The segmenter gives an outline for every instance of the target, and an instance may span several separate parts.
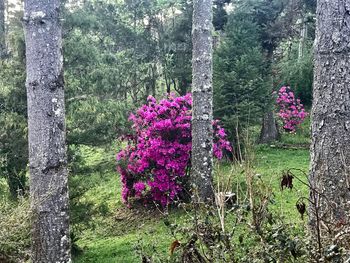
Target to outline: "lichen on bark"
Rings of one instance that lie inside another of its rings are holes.
[[[60,19],[60,0],[25,0],[24,19],[26,50],[26,71],[27,75],[26,82],[28,110],[29,167],[30,173],[30,184],[31,206],[33,216],[32,221],[32,251],[31,256],[32,262],[57,262],[62,263],[71,262],[70,248],[68,194],[68,178],[66,148],[64,92],[62,48],[62,37]]]
[[[350,0],[319,0],[317,4],[317,21],[315,45],[315,61],[314,74],[313,103],[311,116],[312,122],[312,134],[310,180],[312,189],[310,195],[310,219],[310,228],[314,240],[320,239],[320,247],[323,241],[342,230],[343,226],[349,226],[350,196],[350,134],[349,130],[350,112],[350,27]],[[319,229],[321,231],[320,235],[316,236]],[[323,224],[318,223],[321,219]],[[328,229],[323,226],[328,225]],[[350,240],[348,237],[348,245]]]
[[[194,198],[198,201],[204,202],[209,200],[213,201],[213,189],[212,185],[213,175],[213,130],[212,123],[213,119],[212,108],[212,99],[213,95],[212,82],[212,32],[213,28],[212,23],[212,0],[193,0],[193,22],[192,33],[193,45],[192,68],[193,77],[192,84],[193,107],[192,120],[192,158],[191,156],[193,190]]]

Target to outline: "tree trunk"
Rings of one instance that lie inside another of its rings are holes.
[[[213,200],[213,163],[213,133],[212,122],[213,118],[212,109],[212,100],[213,96],[212,81],[212,0],[194,0],[193,5],[193,27],[192,31],[193,49],[192,68],[193,66],[193,83],[192,87],[193,103],[192,128],[192,173],[195,199],[202,201]]]
[[[155,97],[156,97],[156,65],[153,65],[151,68],[152,75],[151,88],[152,96]]]
[[[0,0],[0,59],[3,58],[6,53],[5,33],[5,0]]]
[[[186,77],[181,77],[179,80],[179,84],[177,88],[177,92],[181,95],[183,96],[184,95],[187,93],[188,83]]]
[[[26,65],[27,77],[26,82],[28,106],[29,163],[30,173],[30,184],[31,206],[33,215],[32,228],[32,262],[71,262],[70,247],[68,197],[68,182],[65,129],[65,117],[62,45],[60,15],[60,0],[25,0],[24,22],[26,46],[26,55],[27,61]]]
[[[166,93],[169,94],[171,93],[171,86],[170,79],[166,79],[168,78],[165,76],[166,88]]]
[[[265,143],[270,143],[279,139],[280,135],[277,124],[276,119],[275,121],[274,111],[272,110],[273,106],[272,106],[274,102],[273,102],[272,98],[267,98],[267,106],[264,113],[263,119],[262,126],[258,143],[264,144]],[[274,45],[271,45],[267,48],[266,53],[266,59],[267,65],[265,74],[270,74],[273,79],[272,72],[273,55],[274,51]],[[271,83],[271,87],[273,90],[274,83],[272,78]]]
[[[264,114],[263,120],[262,127],[259,139],[259,143],[263,144],[268,143],[270,143],[278,139],[280,135],[279,133],[277,124],[274,116],[274,112],[271,110]]]
[[[300,36],[298,50],[298,60],[300,61],[303,57],[304,55],[305,43],[307,36],[307,20],[304,16],[302,19],[302,27],[300,32]]]
[[[317,4],[317,20],[316,25],[313,103],[311,116],[312,122],[311,169],[309,178],[312,187],[310,195],[310,225],[313,237],[319,241],[319,252],[321,252],[322,244],[325,238],[332,236],[339,232],[349,223],[350,209],[350,111],[350,48],[350,14],[350,0],[319,0]],[[331,229],[326,232],[323,228],[325,224]],[[349,246],[350,241],[348,236],[347,241]]]

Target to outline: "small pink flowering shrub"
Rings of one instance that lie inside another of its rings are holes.
[[[279,89],[277,100],[276,101],[279,107],[279,111],[278,116],[282,119],[283,123],[283,127],[286,131],[291,132],[295,132],[297,127],[303,122],[307,115],[304,108],[303,104],[301,104],[300,99],[296,99],[293,92],[289,87],[284,86]]]
[[[172,93],[168,98],[158,102],[151,95],[148,99],[148,104],[143,106],[137,110],[136,114],[131,114],[129,120],[133,123],[132,128],[134,133],[123,138],[127,142],[127,146],[117,154],[117,168],[121,175],[122,185],[122,200],[128,204],[129,198],[134,198],[148,202],[154,201],[164,206],[168,204],[181,195],[188,178],[188,173],[190,169],[191,145],[191,115],[192,99],[190,94],[180,97],[175,97]],[[218,120],[213,122],[214,132],[214,138],[213,153],[215,157],[222,159],[224,150],[232,151],[230,145],[226,138],[225,130],[218,124]]]

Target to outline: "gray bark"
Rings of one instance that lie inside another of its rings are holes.
[[[212,0],[193,0],[193,26],[192,30],[193,52],[192,63],[193,77],[192,86],[193,104],[192,127],[192,157],[191,161],[193,182],[195,198],[201,201],[213,200],[213,188],[212,184],[213,176],[213,131],[212,122],[213,118],[212,109],[212,99],[213,95],[212,82]]]
[[[64,90],[62,44],[60,14],[60,0],[25,0],[24,20],[26,47],[26,65],[27,77],[26,82],[28,106],[29,158],[31,207],[33,212],[32,231],[32,262],[38,263],[59,262],[71,262],[70,247],[68,197],[68,177],[66,152]]]
[[[317,14],[315,48],[315,62],[314,73],[313,102],[311,118],[312,122],[311,167],[309,179],[312,187],[310,197],[311,201],[310,206],[310,224],[313,236],[317,238],[317,232],[318,220],[331,223],[326,223],[330,229],[325,233],[323,228],[319,237],[324,238],[327,233],[332,235],[337,231],[341,230],[344,225],[349,224],[350,197],[350,72],[350,0],[318,0],[317,7]],[[322,228],[323,223],[318,229]]]
[[[273,101],[271,99],[267,102],[268,107],[265,109],[263,118],[262,123],[262,127],[261,129],[259,138],[258,143],[263,144],[270,143],[279,139],[280,138],[280,134],[278,129],[277,122],[276,122],[272,105]],[[273,45],[271,45],[267,50],[266,58],[267,64],[266,74],[272,74],[272,68],[274,49]],[[273,89],[273,81],[271,78],[271,86]]]
[[[0,0],[0,58],[2,58],[6,53],[5,33],[5,0]]]
[[[260,133],[259,142],[259,143],[263,144],[270,143],[279,139],[280,135],[279,133],[277,124],[274,116],[274,112],[271,110],[267,112],[266,112],[263,118],[262,128]]]

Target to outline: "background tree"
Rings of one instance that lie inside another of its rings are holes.
[[[313,70],[313,38],[309,37],[305,42],[303,50],[303,56],[299,59],[299,43],[295,39],[288,43],[285,42],[282,48],[282,56],[279,60],[274,67],[277,75],[275,82],[276,87],[286,86],[290,86],[294,91],[296,96],[301,99],[302,103],[307,106],[311,108],[312,98]]]
[[[64,90],[61,27],[60,18],[60,1],[26,0],[24,18],[26,46],[26,67],[27,77],[26,81],[28,104],[29,156],[31,205],[33,214],[32,237],[32,262],[71,262],[70,253],[68,194],[68,177],[66,151]]]
[[[251,125],[255,125],[259,124],[267,103],[266,96],[270,92],[269,77],[265,75],[265,61],[262,48],[259,39],[259,28],[257,24],[253,22],[252,18],[241,12],[236,12],[229,15],[227,24],[225,28],[225,32],[217,49],[214,54],[214,112],[215,118],[222,120],[225,127],[229,132],[230,138],[235,149],[234,156],[238,159],[242,159],[240,148],[243,141],[243,129]]]
[[[278,0],[274,1],[266,0],[252,0],[246,1],[236,0],[232,2],[234,9],[234,14],[241,13],[252,19],[252,21],[258,26],[257,36],[264,55],[264,68],[265,70],[263,74],[265,77],[264,83],[271,86],[265,96],[265,106],[263,110],[264,114],[262,124],[259,141],[261,143],[267,143],[278,139],[279,133],[275,119],[273,109],[273,102],[272,93],[275,81],[274,78],[276,77],[273,71],[273,67],[276,60],[275,54],[281,42],[282,41],[294,35],[294,25],[301,11],[304,2],[302,0],[298,1]]]
[[[300,3],[299,7],[300,9],[295,16],[298,17],[292,27],[291,34],[280,42],[277,53],[275,56],[277,61],[273,67],[276,76],[274,82],[274,86],[278,87],[285,86],[290,86],[294,91],[297,97],[300,98],[303,104],[310,107],[312,102],[313,67],[313,46],[315,35],[315,24],[316,0],[305,0]]]
[[[18,194],[25,194],[26,184],[26,171],[28,160],[27,127],[27,114],[25,84],[25,66],[24,41],[23,30],[21,20],[23,16],[23,11],[10,11],[8,15],[7,40],[8,52],[6,52],[6,56],[0,59],[0,152],[0,177],[5,177],[7,181],[9,191],[12,199],[16,199]]]
[[[213,3],[213,25],[215,30],[218,31],[223,31],[226,24],[228,20],[228,15],[226,9],[227,5],[231,3],[231,0],[214,0]]]
[[[193,103],[192,124],[192,155],[191,160],[194,189],[199,201],[205,201],[213,198],[213,145],[213,132],[212,123],[213,119],[212,108],[213,91],[212,86],[212,12],[212,0],[194,0],[193,5],[193,24],[192,31],[193,37],[192,41],[193,45],[192,66],[193,75],[192,88]]]
[[[312,234],[316,239],[317,233],[317,228],[321,227],[322,232],[321,236],[324,242],[330,234],[333,238],[348,223],[350,207],[349,175],[350,157],[350,121],[350,95],[348,85],[350,81],[349,47],[350,43],[350,28],[343,25],[350,24],[350,1],[346,0],[337,1],[319,0],[317,4],[314,81],[313,95],[312,122],[311,164],[310,181],[313,189],[310,196],[317,205],[310,203],[310,223]],[[330,229],[326,230],[317,223],[316,207],[325,222],[330,222]],[[349,238],[346,243],[349,244]]]
[[[171,7],[172,13],[163,23],[162,27],[159,27],[159,33],[160,60],[162,64],[163,71],[163,75],[167,88],[167,93],[171,88],[171,83],[173,86],[173,90],[184,96],[190,89],[190,85],[192,81],[192,70],[191,66],[192,50],[192,37],[191,33],[192,29],[192,20],[193,6],[192,1],[179,1],[178,4]]]

